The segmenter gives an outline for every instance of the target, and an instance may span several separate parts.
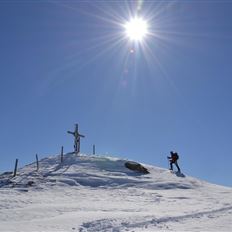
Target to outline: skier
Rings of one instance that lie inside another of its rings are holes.
[[[173,164],[175,164],[178,170],[179,173],[180,171],[180,169],[178,164],[177,161],[179,158],[178,154],[176,153],[178,152],[174,152],[172,151],[171,150],[170,155],[172,155],[167,157],[170,163],[170,170],[173,170]]]

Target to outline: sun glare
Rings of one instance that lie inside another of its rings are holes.
[[[126,34],[129,39],[133,41],[136,41],[141,42],[147,34],[148,32],[148,25],[146,21],[142,18],[141,18],[135,17],[137,18],[133,18],[124,25]]]

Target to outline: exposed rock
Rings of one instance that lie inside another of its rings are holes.
[[[131,161],[127,161],[125,164],[125,167],[131,170],[145,174],[149,174],[149,172],[145,167],[140,164],[136,162]]]

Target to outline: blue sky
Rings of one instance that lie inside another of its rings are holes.
[[[80,132],[86,136],[81,142],[81,152],[92,153],[92,144],[96,144],[96,153],[101,154],[109,154],[167,168],[168,164],[166,157],[172,149],[180,153],[180,165],[184,173],[218,184],[232,186],[231,177],[232,154],[231,149],[232,127],[232,110],[231,106],[232,94],[232,42],[232,2],[227,1],[72,1],[0,1],[0,112],[0,171],[12,170],[15,158],[19,158],[20,166],[34,161],[36,152],[41,157],[58,153],[62,144],[65,152],[73,150],[72,137],[65,132],[74,129],[74,124],[79,123]],[[138,15],[148,21],[149,33],[140,44],[126,38],[123,24],[133,15]]]

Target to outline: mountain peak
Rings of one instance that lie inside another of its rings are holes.
[[[190,177],[186,177],[184,174],[172,173],[169,170],[149,165],[142,164],[149,170],[149,174],[145,175],[141,173],[128,169],[124,164],[129,160],[106,156],[101,156],[81,154],[77,155],[74,153],[69,153],[65,155],[62,163],[59,156],[50,156],[39,161],[39,171],[36,170],[36,163],[29,164],[19,170],[17,176],[13,178],[8,182],[5,181],[5,187],[34,187],[47,188],[50,186],[77,186],[100,187],[119,187],[117,188],[133,187],[147,189],[194,189],[208,183]],[[6,176],[2,175],[1,179],[4,180],[9,178],[9,172]],[[4,185],[2,180],[2,187]]]

